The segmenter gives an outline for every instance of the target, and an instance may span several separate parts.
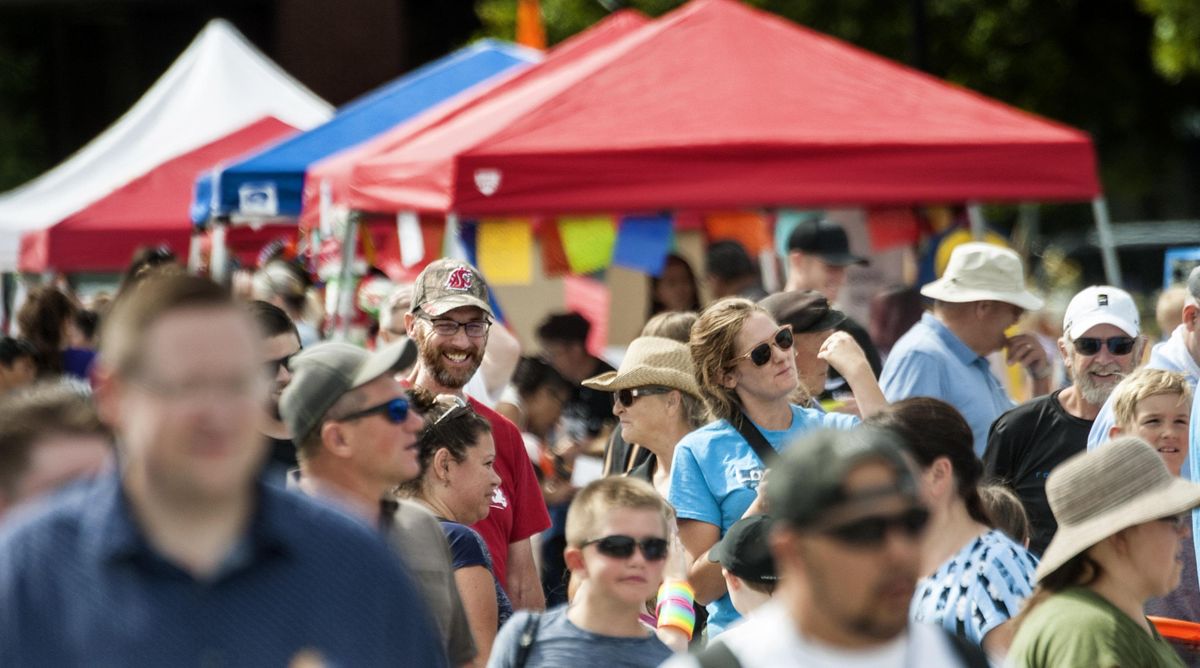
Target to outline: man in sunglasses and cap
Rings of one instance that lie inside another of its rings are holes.
[[[290,360],[291,381],[283,393],[279,406],[291,433],[295,435],[300,470],[293,472],[288,485],[314,497],[323,499],[378,528],[413,573],[444,642],[451,665],[463,665],[475,657],[476,649],[454,578],[449,547],[437,519],[417,503],[395,499],[390,490],[421,475],[416,439],[424,423],[404,388],[394,377],[395,371],[410,367],[416,362],[417,348],[411,340],[402,338],[372,353],[353,345],[337,342],[321,343],[304,350]]]
[[[920,570],[920,540],[929,516],[920,499],[916,473],[897,445],[898,435],[882,429],[861,427],[851,431],[817,431],[799,439],[775,461],[766,493],[773,524],[768,540],[779,580],[771,600],[748,616],[737,634],[727,634],[698,657],[678,657],[666,666],[830,666],[857,665],[888,666],[987,666],[980,649],[959,641],[935,626],[909,623],[908,611]]]
[[[1045,483],[1050,472],[1063,462],[1086,449],[1089,431],[1100,410],[1120,380],[1137,366],[1144,344],[1137,307],[1129,293],[1112,286],[1091,286],[1075,295],[1067,307],[1058,346],[1072,382],[1071,386],[1031,400],[1001,415],[992,426],[983,458],[987,474],[1013,490],[1023,503],[1031,524],[1029,549],[1038,557],[1044,552],[1057,527],[1045,493]]]
[[[1048,393],[1052,368],[1040,343],[1030,333],[1008,337],[1005,332],[1018,321],[1024,311],[1040,309],[1044,301],[1027,290],[1022,262],[1014,251],[982,242],[969,242],[954,248],[942,278],[921,287],[921,294],[934,300],[933,313],[928,313],[897,341],[884,365],[879,385],[891,403],[908,397],[925,396],[940,399],[954,406],[971,425],[976,456],[983,456],[991,423],[1015,404],[1001,383],[992,373],[987,355],[1006,348],[1008,364],[1020,363],[1034,379],[1034,396]]]

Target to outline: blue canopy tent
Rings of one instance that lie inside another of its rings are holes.
[[[347,104],[329,121],[230,165],[221,165],[198,176],[191,209],[191,220],[199,225],[214,217],[247,217],[265,219],[298,216],[301,210],[302,192],[306,171],[309,165],[332,154],[360,143],[480,83],[540,60],[542,54],[534,50],[497,40],[482,40],[411,72]]]

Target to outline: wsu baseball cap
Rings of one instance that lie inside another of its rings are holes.
[[[432,317],[440,316],[453,309],[468,306],[480,307],[489,317],[494,317],[490,305],[487,285],[477,270],[467,262],[450,258],[442,258],[431,263],[421,272],[414,285],[410,312],[419,310]]]

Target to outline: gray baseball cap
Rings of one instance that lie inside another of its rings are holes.
[[[816,524],[831,511],[863,498],[899,495],[920,503],[914,469],[901,451],[901,437],[890,430],[861,425],[853,430],[820,430],[801,437],[785,450],[772,467],[766,493],[772,516],[788,524],[803,528]],[[869,460],[883,462],[897,474],[892,485],[852,495],[845,488],[845,479],[856,466]]]
[[[388,373],[410,366],[416,362],[418,353],[416,345],[411,339],[403,338],[373,352],[347,343],[335,342],[320,343],[304,350],[291,359],[289,367],[293,377],[280,397],[280,412],[291,433],[295,443],[301,443],[319,423],[331,406],[346,393]]]

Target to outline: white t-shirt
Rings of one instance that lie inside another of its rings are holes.
[[[783,605],[771,601],[713,640],[730,648],[744,668],[766,667],[843,668],[901,668],[916,667],[927,668],[958,667],[962,665],[944,633],[939,628],[924,624],[910,623],[908,632],[880,647],[868,650],[852,651],[821,644],[800,635]],[[662,668],[696,668],[699,664],[691,655],[679,655],[662,664]]]

